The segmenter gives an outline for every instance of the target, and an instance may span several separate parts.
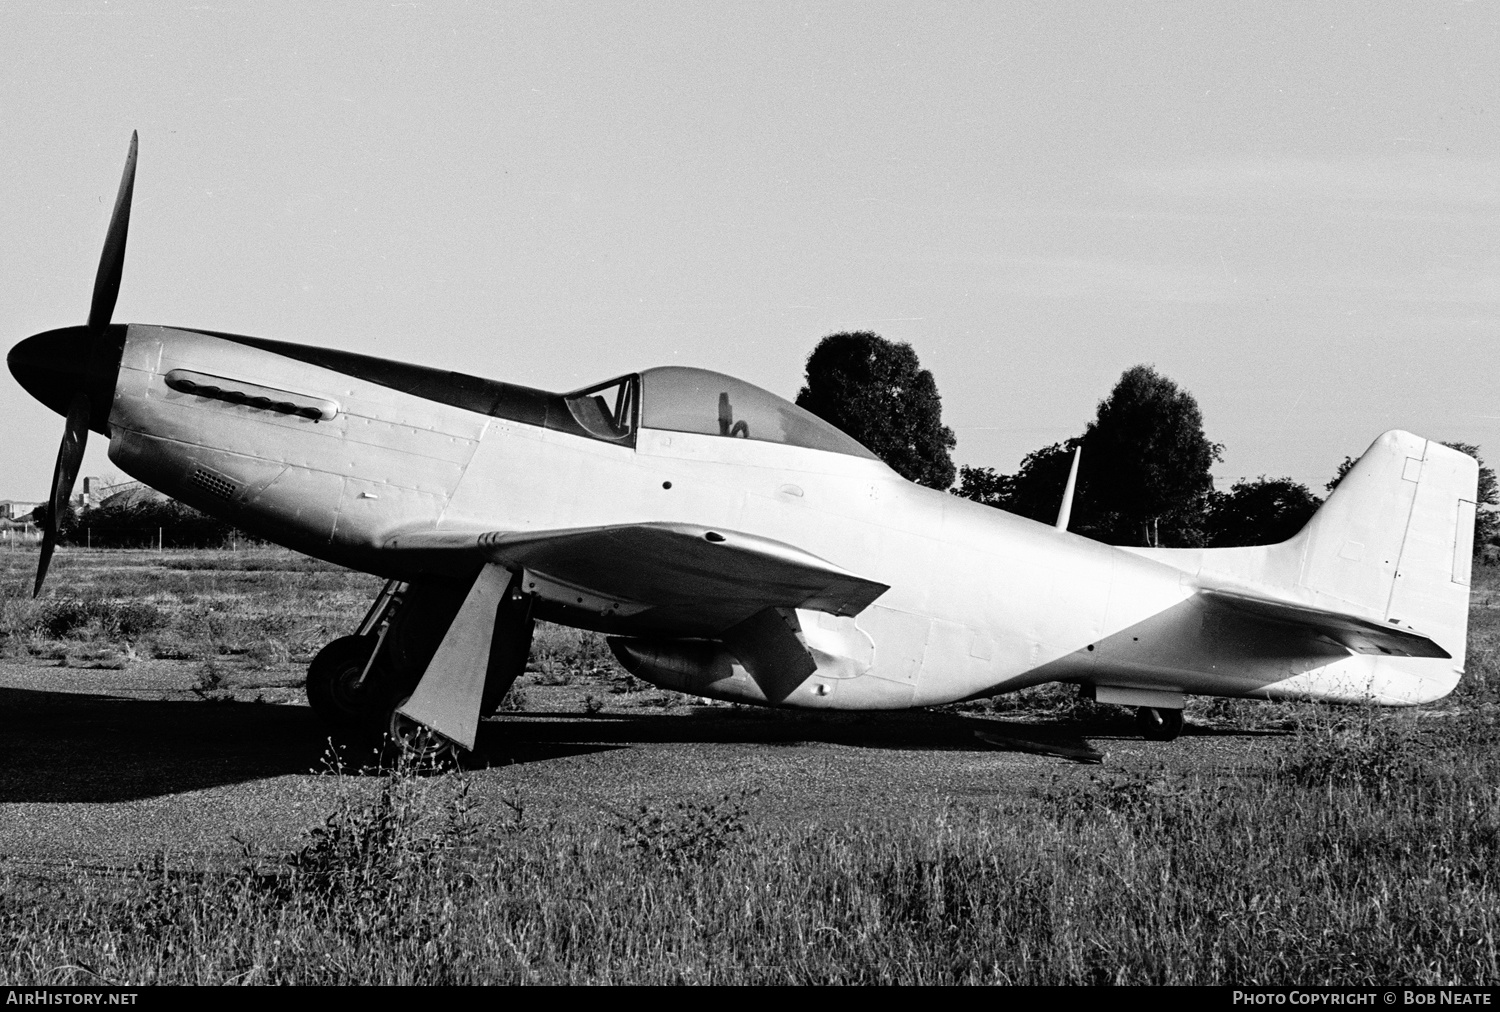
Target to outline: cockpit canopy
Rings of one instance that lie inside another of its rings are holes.
[[[669,366],[611,380],[567,396],[566,402],[578,424],[597,439],[633,444],[636,427],[771,442],[875,459],[871,452],[834,426],[803,409],[756,386],[716,372],[694,368]]]

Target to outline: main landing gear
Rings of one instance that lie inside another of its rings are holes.
[[[344,735],[365,733],[423,758],[439,758],[456,750],[453,743],[397,711],[412,696],[464,602],[468,588],[452,584],[392,582],[387,582],[354,634],[332,640],[316,655],[308,670],[306,689],[310,705],[330,730]],[[492,716],[527,663],[534,625],[531,597],[520,592],[519,580],[513,578],[497,609],[488,657],[480,656],[468,660],[487,669],[478,715]]]
[[[1183,727],[1183,711],[1179,709],[1172,709],[1142,706],[1136,709],[1136,725],[1145,739],[1156,741],[1170,741],[1179,736]]]

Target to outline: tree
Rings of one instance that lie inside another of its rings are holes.
[[[941,422],[941,401],[931,372],[922,368],[910,344],[894,344],[871,332],[835,333],[822,339],[807,359],[806,384],[796,396],[797,405],[830,422],[876,454],[903,477],[932,488],[948,489],[954,481],[955,469],[948,452],[957,444],[953,432]]]
[[[1081,438],[1073,437],[1032,452],[1024,458],[1014,478],[1011,511],[1043,523],[1054,523],[1058,515],[1075,451],[1081,442]],[[1078,524],[1070,524],[1071,529],[1078,531]]]
[[[1013,476],[1000,474],[991,468],[964,465],[959,468],[959,485],[952,491],[955,495],[975,501],[985,505],[1013,512],[1012,505],[1015,480]]]
[[[1204,434],[1201,413],[1193,397],[1149,366],[1139,365],[1126,371],[1107,398],[1099,403],[1097,417],[1085,431],[1075,514],[1092,535],[1120,544],[1191,545],[1203,543],[1201,526],[1212,487],[1211,465],[1222,458],[1222,445],[1210,442]]]
[[[1069,530],[1109,543],[1190,546],[1204,543],[1205,514],[1213,494],[1211,465],[1221,457],[1222,447],[1205,439],[1201,414],[1192,396],[1148,366],[1137,366],[1124,373],[1081,437],[1074,437],[1027,454],[1015,475],[998,475],[991,469],[967,468],[956,494],[1046,523],[1056,520],[1076,448],[1083,447]]]
[[[1477,559],[1487,562],[1500,560],[1500,554],[1492,550],[1500,545],[1500,512],[1496,512],[1500,504],[1500,484],[1493,469],[1484,464],[1477,445],[1458,442],[1444,442],[1445,446],[1473,457],[1479,465],[1474,536],[1474,554]]]
[[[1074,452],[1081,440],[1075,437],[1029,453],[1023,460],[1015,475],[1002,475],[989,468],[962,467],[956,495],[1049,524],[1055,522],[1061,503]]]
[[[112,497],[97,507],[84,513],[73,533],[75,544],[84,538],[86,527],[88,539],[95,547],[151,547],[159,543],[173,547],[219,547],[229,542],[234,532],[231,526],[168,497],[146,490],[149,494],[126,493]]]
[[[1293,537],[1311,518],[1322,502],[1303,485],[1288,478],[1269,478],[1261,476],[1253,481],[1237,481],[1228,493],[1215,493],[1211,497],[1204,527],[1207,544],[1212,547],[1232,547],[1275,544]]]
[[[1353,467],[1357,463],[1356,459],[1346,455],[1338,467],[1335,475],[1330,481],[1325,484],[1325,491],[1332,493],[1342,481],[1347,474]]]

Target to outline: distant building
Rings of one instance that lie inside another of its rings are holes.
[[[0,500],[0,520],[13,521],[18,521],[22,518],[29,516],[41,503],[30,501]]]
[[[119,493],[143,490],[151,496],[159,498],[159,494],[135,480],[106,482],[102,478],[95,476],[85,476],[80,479],[69,502],[76,509],[92,509],[98,507],[107,499]],[[45,504],[37,501],[0,500],[0,521],[18,521],[29,516],[36,508]]]
[[[145,488],[141,482],[133,480],[106,482],[103,478],[96,476],[85,476],[80,479],[79,487],[70,500],[74,507],[80,509],[91,509],[99,507],[108,499],[120,493]]]
[[[100,486],[95,505],[107,505],[112,508],[132,508],[148,503],[166,500],[168,496],[138,481],[128,481],[105,487]]]
[[[70,499],[71,506],[80,510],[97,508],[113,496],[124,493],[133,493],[129,501],[162,498],[161,494],[138,481],[132,480],[107,482],[98,476],[83,476]],[[15,521],[30,515],[33,510],[45,503],[33,501],[0,500],[0,520]]]

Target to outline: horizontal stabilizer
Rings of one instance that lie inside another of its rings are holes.
[[[1202,618],[1212,671],[1245,673],[1260,664],[1254,680],[1266,680],[1256,692],[1285,698],[1372,699],[1407,705],[1440,698],[1455,687],[1465,665],[1478,463],[1472,456],[1408,432],[1393,430],[1377,438],[1298,534],[1278,544],[1252,547],[1126,550],[1187,573],[1205,609]],[[1313,650],[1298,663],[1282,664],[1269,660],[1283,651]],[[1324,657],[1308,637],[1349,654]]]
[[[1205,590],[1201,592],[1208,602],[1257,617],[1309,629],[1356,654],[1376,654],[1401,657],[1448,658],[1453,656],[1428,637],[1343,613],[1328,611],[1300,604],[1218,590]]]

